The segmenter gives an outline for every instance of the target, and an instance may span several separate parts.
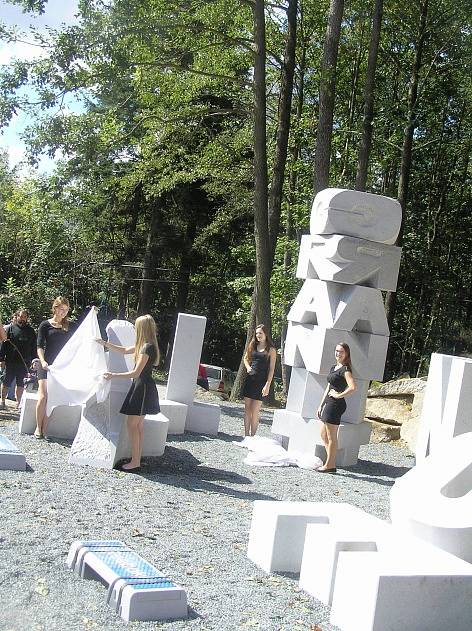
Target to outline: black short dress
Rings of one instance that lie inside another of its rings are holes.
[[[157,357],[157,352],[155,348],[152,344],[147,343],[142,347],[141,354],[145,354],[149,357],[140,375],[133,382],[126,396],[120,411],[123,414],[137,416],[143,416],[147,414],[156,414],[160,412],[159,400],[156,385],[152,378],[152,369]]]
[[[344,398],[336,399],[327,395],[322,409],[321,418],[322,421],[339,426],[342,414],[346,411],[346,403]],[[342,392],[347,389],[348,385],[345,377],[345,373],[350,370],[348,366],[344,365],[337,369],[333,365],[326,379],[332,388],[337,392]]]
[[[52,365],[58,354],[69,340],[77,328],[74,324],[69,323],[69,328],[66,330],[60,327],[56,327],[51,324],[49,320],[44,320],[40,325],[38,329],[37,342],[37,347],[43,349],[44,353],[44,358],[48,365]],[[38,380],[47,379],[48,372],[39,365],[37,372],[37,376]]]
[[[269,369],[269,353],[264,351],[260,352],[256,350],[252,352],[251,365],[251,373],[247,373],[243,393],[243,397],[262,401],[262,389],[267,381]]]

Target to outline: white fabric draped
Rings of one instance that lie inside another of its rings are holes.
[[[94,340],[101,337],[96,311],[93,307],[87,316],[62,349],[50,367],[47,380],[48,394],[46,413],[49,417],[54,407],[62,405],[80,405],[86,402],[91,396],[96,395],[97,402],[103,402],[109,394],[110,382],[105,380],[103,375],[107,370],[107,365],[104,348]]]
[[[246,437],[240,442],[233,441],[235,445],[249,449],[249,452],[243,462],[251,466],[297,466],[301,468],[311,469],[315,469],[319,467],[323,464],[320,458],[316,456],[304,453],[294,452],[287,452],[277,440],[258,436]]]

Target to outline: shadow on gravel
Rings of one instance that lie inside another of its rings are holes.
[[[200,461],[187,450],[174,447],[167,445],[163,456],[158,459],[147,458],[138,475],[152,481],[198,492],[203,491],[226,495],[250,501],[258,499],[267,500],[273,500],[277,498],[265,494],[233,488],[220,483],[224,482],[234,485],[253,485],[252,480],[235,472],[202,465]]]
[[[380,485],[389,486],[393,486],[395,479],[401,477],[411,469],[411,467],[397,466],[381,463],[362,460],[358,460],[358,463],[354,466],[347,469],[342,469],[342,476],[365,481],[374,482]],[[390,478],[390,480],[384,480],[383,477]]]

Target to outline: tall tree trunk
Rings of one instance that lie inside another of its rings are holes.
[[[368,164],[371,150],[372,140],[372,126],[374,114],[374,102],[375,80],[378,53],[382,23],[383,9],[383,0],[375,0],[372,22],[371,41],[370,39],[368,62],[364,91],[364,111],[362,135],[359,150],[355,189],[361,191],[365,191],[367,182]]]
[[[128,223],[126,231],[126,240],[124,250],[123,258],[122,262],[127,262],[133,260],[133,256],[135,251],[133,243],[138,219],[139,215],[143,210],[144,199],[142,182],[139,182],[133,191],[133,195],[128,205],[124,211],[128,217]],[[119,291],[118,302],[118,317],[124,319],[128,316],[128,308],[130,285],[129,277],[131,276],[130,268],[125,267],[122,273],[122,278]]]
[[[329,176],[330,160],[336,79],[336,70],[342,19],[344,7],[344,0],[330,0],[330,4],[328,22],[324,45],[323,56],[321,68],[321,77],[319,99],[319,115],[315,150],[313,187],[315,195],[329,185]]]
[[[396,245],[401,246],[407,205],[412,164],[412,155],[414,131],[417,125],[416,118],[419,79],[422,62],[422,57],[427,31],[428,0],[423,0],[421,4],[420,22],[419,23],[414,62],[410,79],[410,84],[408,98],[408,119],[404,134],[398,191],[398,199],[402,207],[403,217],[401,226]],[[385,306],[389,327],[392,332],[395,314],[396,292],[387,292]],[[387,370],[390,361],[392,349],[392,340],[390,340],[387,361]]]
[[[146,314],[153,310],[156,288],[156,269],[158,266],[159,251],[158,246],[158,236],[162,218],[161,213],[161,201],[157,198],[153,200],[151,208],[151,215],[145,251],[143,261],[142,282],[141,280],[138,307],[138,315]]]

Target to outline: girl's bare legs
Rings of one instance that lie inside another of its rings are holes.
[[[131,461],[128,463],[122,466],[123,471],[140,467],[142,450],[144,416],[139,416],[129,415],[127,418],[127,426],[131,449]]]
[[[46,430],[47,422],[46,412],[47,394],[47,379],[40,379],[38,382],[38,399],[36,409],[36,421],[37,427],[35,433],[36,436],[43,436]]]
[[[328,453],[328,436],[325,423],[322,423],[322,427],[320,431],[321,438],[323,442],[326,452],[327,455]]]
[[[328,423],[324,423],[325,428],[327,437],[327,443],[326,447],[327,457],[326,461],[320,469],[330,469],[336,467],[337,435],[339,426],[332,424]]]
[[[252,400],[251,410],[252,412],[251,416],[250,429],[250,435],[253,436],[256,434],[258,427],[259,422],[260,412],[262,401],[256,400]]]
[[[245,397],[244,400],[245,407],[244,416],[244,426],[245,436],[250,436],[251,420],[252,416],[252,412],[251,407],[252,399]]]

